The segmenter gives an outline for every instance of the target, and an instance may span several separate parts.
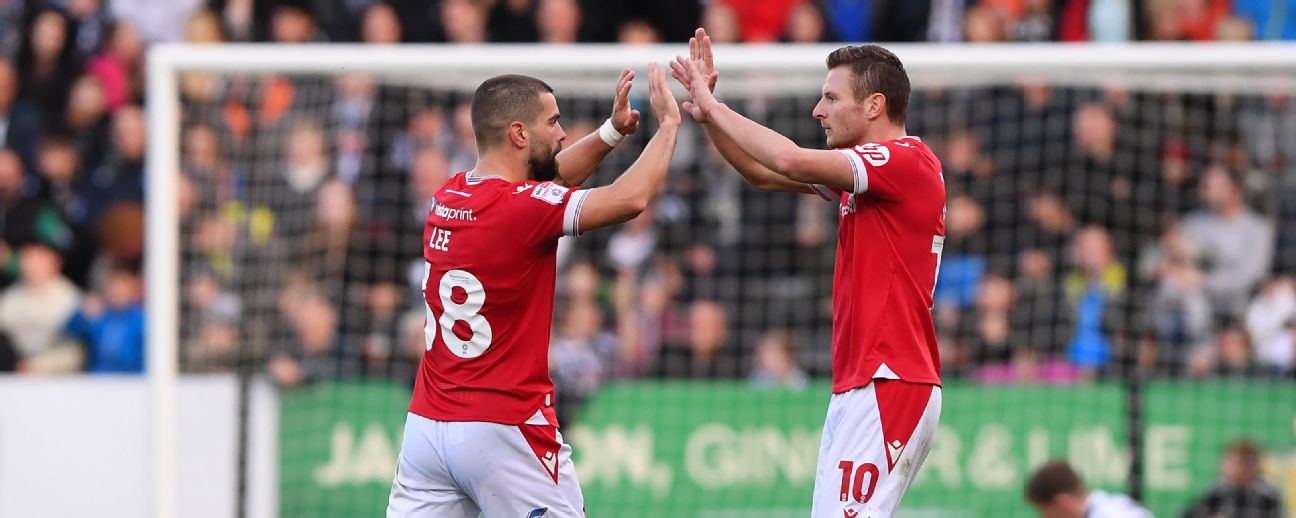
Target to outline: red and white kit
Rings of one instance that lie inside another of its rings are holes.
[[[546,182],[510,182],[502,178],[469,172],[453,176],[437,193],[425,227],[426,301],[425,352],[416,381],[387,517],[477,518],[479,511],[491,516],[563,518],[584,516],[583,501],[570,457],[570,448],[563,443],[553,408],[553,385],[548,373],[549,326],[552,320],[558,238],[578,233],[578,216],[587,192]]]
[[[854,171],[854,188],[850,193],[821,185],[810,186],[825,199],[840,202],[840,219],[833,298],[833,387],[818,460],[812,516],[816,518],[870,518],[891,516],[927,456],[941,411],[940,362],[931,311],[933,291],[944,241],[945,190],[939,160],[918,137],[904,137],[894,140],[837,150],[848,158]]]

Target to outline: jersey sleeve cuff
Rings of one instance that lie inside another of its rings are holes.
[[[832,191],[825,186],[820,184],[815,184],[807,184],[812,191],[820,197],[827,201],[836,201],[832,196]]]
[[[580,211],[590,191],[581,189],[583,190],[576,190],[567,201],[564,213],[563,224],[563,235],[577,237],[580,235],[579,222],[579,217]]]
[[[839,149],[838,151],[847,157],[851,164],[853,170],[854,182],[852,194],[862,194],[868,190],[868,177],[865,165],[859,155],[852,149]]]

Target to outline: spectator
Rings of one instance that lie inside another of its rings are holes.
[[[99,51],[108,35],[111,18],[103,6],[101,0],[67,0],[66,7],[75,31],[73,38],[79,56],[87,56],[93,55]]]
[[[625,22],[621,25],[618,31],[618,43],[626,45],[640,45],[662,43],[662,38],[660,32],[653,26],[646,21],[641,19],[636,19]]]
[[[978,5],[971,8],[964,14],[965,34],[965,40],[969,43],[996,43],[1005,41],[1006,32],[1003,20],[992,9]]]
[[[536,11],[536,23],[538,31],[538,40],[542,43],[555,43],[568,44],[575,43],[579,40],[582,21],[582,13],[580,5],[577,0],[538,0]]]
[[[1178,16],[1180,25],[1180,33],[1187,39],[1195,41],[1210,41],[1216,39],[1216,30],[1220,23],[1230,12],[1231,0],[1188,0],[1179,2]]]
[[[509,43],[520,43],[537,42],[538,36],[535,21],[535,0],[504,0],[495,4],[489,15],[488,24],[488,30],[492,42]]]
[[[1025,491],[1027,500],[1043,518],[1055,518],[1117,517],[1124,518],[1151,518],[1153,515],[1128,496],[1088,489],[1073,468],[1064,461],[1054,460],[1046,463],[1034,471],[1026,483]]]
[[[1263,40],[1296,40],[1296,1],[1290,0],[1234,0],[1233,5],[1233,12],[1250,21],[1256,32],[1256,39]]]
[[[722,44],[735,43],[739,42],[741,38],[741,28],[738,15],[734,8],[726,2],[707,2],[702,14],[702,23],[708,35],[714,43]]]
[[[36,374],[59,374],[80,370],[84,355],[82,350],[62,337],[63,326],[73,315],[81,301],[80,290],[59,273],[62,262],[57,253],[45,245],[33,243],[25,246],[18,252],[21,272],[18,282],[6,290],[0,300],[0,330],[11,339],[19,359],[19,370]]]
[[[396,44],[402,42],[403,32],[398,13],[391,5],[384,2],[377,2],[367,7],[363,12],[361,24],[362,41],[371,44]]]
[[[94,169],[82,184],[87,204],[84,217],[90,222],[98,222],[107,207],[114,203],[126,201],[143,203],[144,163],[146,149],[147,127],[142,108],[129,105],[119,110],[112,118],[112,138],[111,147],[102,165]]]
[[[285,2],[274,7],[270,20],[271,38],[274,43],[299,44],[325,41],[327,37],[318,29],[315,17],[308,8],[304,5],[293,2]]]
[[[657,247],[657,234],[653,224],[654,211],[650,208],[623,226],[614,234],[608,242],[607,256],[612,266],[618,270],[636,272],[640,271],[646,262],[651,258]]]
[[[615,335],[602,330],[603,314],[594,300],[573,300],[557,312],[560,324],[549,353],[549,369],[555,385],[558,399],[556,406],[560,422],[569,423],[578,418],[586,400],[601,387],[608,373],[607,362],[614,358],[618,345]]]
[[[87,72],[97,78],[103,88],[108,111],[114,112],[123,106],[142,98],[144,47],[139,34],[134,26],[125,22],[117,22],[113,28],[108,44],[102,53],[90,60],[87,66]]]
[[[1256,377],[1264,373],[1253,359],[1249,337],[1237,323],[1231,320],[1227,320],[1220,325],[1214,338],[1214,343],[1206,348],[1193,351],[1189,358],[1189,374],[1195,377]]]
[[[158,2],[154,0],[111,0],[107,2],[113,19],[125,21],[138,28],[142,40],[152,42],[172,42],[182,40],[186,19],[204,4],[203,0],[168,0],[164,2]]]
[[[1068,347],[1068,359],[1077,366],[1092,371],[1107,366],[1115,350],[1115,340],[1123,337],[1124,293],[1126,282],[1126,270],[1115,258],[1110,237],[1102,227],[1088,226],[1077,232],[1072,247],[1073,270],[1065,279],[1065,295],[1070,308],[1073,329]]]
[[[785,388],[799,390],[806,387],[808,376],[797,364],[798,346],[790,332],[782,330],[768,332],[762,336],[755,349],[754,358],[755,363],[749,377],[750,382],[755,386],[761,388]]]
[[[74,84],[67,104],[66,117],[62,126],[72,136],[75,148],[82,158],[82,162],[90,169],[96,168],[102,161],[106,152],[105,148],[109,141],[110,123],[106,115],[107,107],[105,93],[101,84],[94,76],[86,75],[79,78]]]
[[[181,327],[183,364],[186,370],[228,372],[239,367],[240,351],[239,333],[242,310],[242,301],[238,295],[226,289],[216,274],[208,269],[200,269],[188,276],[185,285],[182,316],[187,317]]]
[[[40,185],[39,198],[48,202],[58,211],[60,217],[72,231],[71,240],[62,250],[65,254],[64,272],[75,284],[84,285],[96,247],[93,241],[94,222],[88,218],[88,206],[96,201],[89,198],[78,156],[71,142],[66,138],[56,135],[47,135],[41,139],[38,156],[38,171],[40,175]]]
[[[961,333],[959,333],[961,345],[968,350],[968,356],[975,365],[1004,365],[1009,363],[1016,354],[1016,345],[1012,341],[1012,331],[1015,326],[1013,310],[1016,296],[1015,289],[1011,281],[999,274],[990,274],[980,279],[974,306],[960,318]]]
[[[1229,444],[1220,463],[1220,480],[1202,496],[1183,514],[1183,518],[1280,518],[1285,516],[1278,490],[1263,479],[1261,473],[1261,450],[1257,445],[1247,440],[1238,440]]]
[[[1132,31],[1133,7],[1130,0],[1092,0],[1088,2],[1087,17],[1087,33],[1090,41],[1102,43],[1124,42],[1130,40],[1133,36]],[[1071,2],[1077,4],[1084,4],[1084,2]]]
[[[1296,292],[1296,286],[1290,277],[1280,277],[1268,282],[1249,306],[1246,317],[1246,329],[1256,347],[1257,360],[1270,372],[1286,376],[1296,369]]]
[[[791,43],[821,43],[833,40],[828,34],[823,14],[819,7],[812,2],[806,1],[794,5],[788,14],[781,41]]]
[[[193,182],[196,193],[199,197],[197,204],[205,211],[219,210],[232,203],[239,203],[246,195],[246,173],[230,165],[216,130],[208,124],[199,124],[187,128],[184,132],[182,146],[182,169],[187,177]]]
[[[739,375],[737,363],[731,356],[732,351],[724,349],[728,338],[727,324],[728,318],[724,307],[715,301],[699,300],[688,305],[687,324],[683,336],[679,337],[683,342],[668,343],[663,347],[659,371],[663,375],[697,378],[730,378]]]
[[[837,36],[840,41],[852,42],[874,41],[874,12],[875,2],[871,0],[823,0],[824,10],[824,17],[830,25],[830,32]],[[960,14],[964,6],[961,0],[952,0],[951,3],[957,3],[957,10]],[[937,8],[933,7],[933,13]]]
[[[401,328],[402,288],[390,278],[385,278],[371,284],[365,290],[365,299],[362,310],[363,321],[353,325],[355,332],[348,338],[353,341],[347,352],[358,351],[360,355],[358,369],[363,376],[401,379],[417,364],[409,365],[408,357],[401,348]],[[343,366],[343,372],[351,372],[355,367]],[[348,362],[354,361],[348,356],[343,358]]]
[[[1159,366],[1174,374],[1180,372],[1188,351],[1208,346],[1212,329],[1211,305],[1205,290],[1205,276],[1194,261],[1193,247],[1175,225],[1164,233],[1158,245],[1149,251],[1145,260],[1149,265],[1145,274],[1154,284],[1147,310],[1149,321],[1158,349]]]
[[[224,4],[224,8],[219,14],[223,26],[227,31],[228,41],[247,42],[256,40],[254,17],[256,0],[227,0]]]
[[[102,299],[93,296],[88,298],[85,305],[67,322],[66,331],[84,343],[89,351],[89,360],[87,371],[93,373],[142,373],[144,369],[145,353],[144,349],[145,317],[142,299],[142,284],[137,272],[129,267],[118,267],[112,272],[106,284]]]
[[[1054,41],[1056,37],[1055,30],[1055,19],[1053,15],[1053,2],[1049,0],[1025,0],[1025,13],[1009,30],[1010,40],[1018,42],[1045,42]]]
[[[71,231],[63,221],[57,209],[48,203],[35,197],[24,195],[24,177],[22,165],[16,154],[8,150],[0,149],[0,205],[2,209],[3,225],[0,229],[0,287],[7,287],[19,274],[20,261],[17,250],[30,243],[44,243],[58,250],[68,250],[74,239]]]
[[[14,56],[22,44],[23,28],[23,15],[28,3],[20,0],[2,0],[0,4],[0,57]]]
[[[218,44],[228,41],[223,24],[218,14],[210,10],[199,10],[189,17],[185,25],[185,34],[184,41],[188,43],[201,44]]]
[[[1033,359],[1051,361],[1061,353],[1061,347],[1069,337],[1064,335],[1066,318],[1063,314],[1063,309],[1066,305],[1063,294],[1055,281],[1055,264],[1048,255],[1037,250],[1028,250],[1021,254],[1018,266],[1019,275],[1015,283],[1017,297],[1014,317],[1020,324],[1015,328],[1016,336],[1012,339],[1025,350],[1030,351]]]
[[[318,190],[332,174],[326,150],[325,132],[315,121],[302,120],[289,128],[284,151],[284,162],[281,167],[281,172],[265,192],[258,193],[264,198],[257,201],[267,207],[273,212],[275,234],[282,237],[301,236],[310,226]]]
[[[389,160],[394,168],[407,170],[411,167],[415,153],[424,148],[437,148],[448,153],[454,145],[453,141],[456,137],[449,126],[444,113],[440,107],[434,105],[415,110],[404,129],[394,137]],[[471,134],[471,126],[468,133]]]
[[[286,346],[272,356],[268,365],[268,372],[272,380],[281,387],[294,387],[321,380],[335,379],[339,372],[338,351],[338,315],[336,310],[322,294],[308,290],[293,299],[291,312],[286,313],[291,334]]]
[[[973,303],[977,296],[977,287],[987,269],[987,259],[984,249],[981,231],[984,226],[985,216],[983,207],[970,197],[963,195],[952,198],[947,207],[946,230],[946,241],[934,297],[934,301],[941,311],[958,310]]]
[[[719,0],[732,7],[736,15],[741,33],[741,41],[748,43],[766,43],[775,42],[785,26],[788,15],[794,6],[803,0]]]
[[[337,97],[332,102],[332,118],[330,124],[334,138],[334,170],[338,178],[350,185],[375,182],[378,174],[378,154],[375,150],[378,132],[374,127],[379,103],[378,88],[372,78],[361,74],[346,74],[335,80]]]
[[[47,8],[37,12],[27,27],[27,37],[17,57],[18,76],[22,81],[18,96],[31,102],[43,116],[44,128],[55,127],[64,119],[64,108],[72,85],[78,74],[79,61],[74,44],[68,41],[70,30],[70,21],[59,10]]]
[[[447,42],[464,44],[485,43],[489,41],[487,26],[489,14],[487,1],[482,0],[442,0],[441,5],[441,17]]]
[[[8,148],[17,152],[26,170],[31,171],[36,170],[39,136],[42,131],[42,122],[40,114],[33,105],[19,97],[20,79],[11,61],[0,54],[0,148]]]
[[[1199,250],[1197,259],[1205,274],[1205,288],[1215,315],[1240,318],[1253,291],[1268,272],[1274,251],[1274,229],[1272,224],[1246,206],[1242,193],[1233,174],[1222,166],[1212,166],[1204,174],[1199,187],[1199,196],[1207,208],[1184,217],[1182,225],[1184,236]]]
[[[1250,21],[1237,15],[1229,14],[1219,19],[1214,29],[1214,40],[1222,42],[1243,42],[1250,41],[1255,39],[1255,31]]]

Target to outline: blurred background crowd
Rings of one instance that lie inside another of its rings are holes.
[[[1296,151],[1296,110],[1288,93],[1233,95],[1006,82],[992,86],[944,89],[918,84],[911,106],[909,133],[923,137],[943,161],[948,188],[948,232],[935,308],[946,376],[995,383],[1026,381],[1058,383],[1127,375],[1290,377],[1296,364],[1296,285],[1288,275],[1296,265],[1296,192],[1291,181]],[[145,58],[148,44],[167,41],[308,43],[683,42],[699,24],[719,43],[1269,40],[1296,38],[1296,1],[1240,0],[741,0],[648,2],[553,0],[348,0],[286,1],[0,0],[0,369],[27,373],[140,372],[144,363],[142,287]],[[187,74],[182,77],[182,367],[189,371],[263,372],[285,387],[334,378],[373,376],[412,380],[423,346],[421,238],[428,201],[445,178],[471,167],[476,157],[465,93],[364,76],[227,76]],[[551,367],[568,412],[611,380],[647,377],[744,378],[759,386],[799,386],[828,374],[836,206],[813,197],[759,192],[742,184],[694,125],[685,125],[666,194],[642,218],[562,245]],[[821,130],[809,115],[817,92],[733,98],[730,104],[810,146],[822,146]],[[571,143],[595,129],[611,108],[608,98],[559,95]],[[633,160],[652,128],[644,128],[606,161],[590,185],[606,183]]]

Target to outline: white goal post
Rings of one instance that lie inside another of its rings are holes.
[[[153,507],[156,518],[173,518],[177,505],[176,435],[181,243],[177,197],[181,136],[179,74],[196,71],[238,74],[297,73],[328,74],[371,73],[424,85],[457,87],[468,91],[488,76],[508,72],[532,74],[552,82],[559,96],[577,91],[610,92],[617,73],[627,65],[642,73],[649,61],[665,62],[688,51],[685,44],[642,46],[594,45],[564,46],[499,45],[473,46],[421,45],[379,47],[347,44],[296,46],[239,45],[205,46],[163,44],[150,47],[148,61],[147,270],[147,374],[151,383],[153,414]],[[1265,43],[1093,45],[1051,44],[987,45],[886,45],[903,60],[916,86],[1005,82],[1006,77],[1039,76],[1052,82],[1105,84],[1118,78],[1123,84],[1164,85],[1182,90],[1225,88],[1233,90],[1296,92],[1296,45]],[[822,85],[825,57],[840,44],[718,46],[715,53],[721,76],[720,93],[751,91],[801,92],[812,96]]]

